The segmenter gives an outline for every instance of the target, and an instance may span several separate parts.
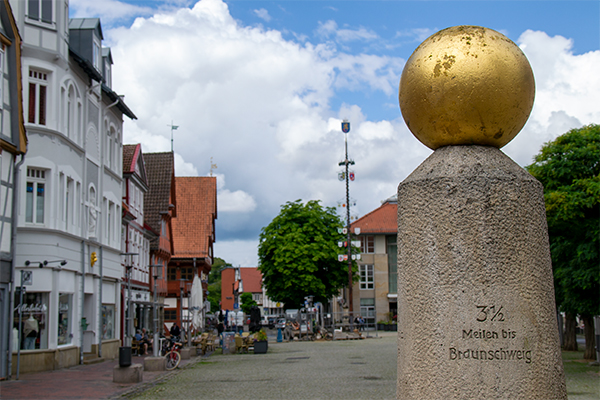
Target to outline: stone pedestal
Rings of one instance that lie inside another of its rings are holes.
[[[164,357],[146,357],[144,360],[144,365],[143,367],[144,371],[165,371],[166,369],[166,358]]]
[[[127,367],[121,367],[118,365],[114,367],[113,372],[113,382],[118,383],[137,383],[142,382],[143,378],[143,371],[142,364],[133,364]]]
[[[187,348],[183,348],[179,351],[181,356],[181,359],[184,360],[190,359],[191,355],[191,348],[189,347],[185,347]]]
[[[438,149],[398,186],[398,399],[567,399],[559,344],[552,273],[542,185],[498,149],[484,146],[446,146]]]

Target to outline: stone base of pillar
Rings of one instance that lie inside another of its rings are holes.
[[[144,359],[144,363],[143,367],[144,371],[165,371],[166,369],[166,358],[164,357],[147,357]]]
[[[127,367],[115,366],[113,370],[113,382],[118,383],[138,383],[143,381],[143,371],[142,364],[133,364]]]

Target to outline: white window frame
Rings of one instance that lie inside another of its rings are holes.
[[[27,18],[29,22],[34,22],[43,24],[48,25],[54,25],[54,11],[55,7],[52,5],[56,2],[53,0],[27,0],[26,4],[27,10]],[[38,17],[31,16],[30,6],[36,4],[37,4],[38,10]],[[44,15],[44,4],[50,4],[50,15]],[[50,20],[46,20],[48,16]],[[43,18],[46,17],[46,19]]]
[[[46,220],[48,184],[46,177],[48,170],[39,168],[29,167],[27,169],[25,201],[25,222],[28,224],[44,225]],[[40,208],[39,201],[43,202],[41,209],[41,219],[39,214]],[[42,196],[39,196],[40,188],[42,191]],[[27,194],[32,192],[31,197]],[[31,184],[31,192],[29,190]]]
[[[48,98],[50,97],[49,88],[49,73],[30,67],[29,72],[28,86],[27,93],[28,99],[27,103],[28,107],[27,122],[33,124],[48,126],[49,105]],[[41,119],[42,109],[43,111],[43,120]],[[33,111],[30,109],[33,105]],[[33,101],[31,98],[33,94]],[[42,97],[44,98],[42,103]]]
[[[374,290],[374,264],[359,264],[360,288],[360,290]]]

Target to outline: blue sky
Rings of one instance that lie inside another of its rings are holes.
[[[262,1],[182,0],[160,1],[70,0],[71,17],[101,17],[104,34],[104,46],[111,46],[114,62],[113,89],[122,95],[139,120],[124,122],[125,143],[141,143],[145,152],[170,151],[170,120],[181,127],[175,132],[176,175],[181,176],[208,175],[212,156],[219,185],[216,255],[238,265],[255,266],[259,230],[268,224],[286,201],[319,199],[326,206],[336,206],[345,197],[345,185],[337,180],[338,161],[343,158],[343,137],[339,125],[342,118],[350,119],[349,150],[357,177],[349,190],[357,205],[351,211],[355,218],[370,212],[395,192],[398,184],[431,153],[410,134],[399,112],[397,88],[404,63],[423,39],[443,28],[464,24],[485,26],[503,33],[520,46],[531,63],[536,80],[536,101],[530,118],[520,135],[502,150],[522,166],[529,164],[543,143],[572,128],[600,121],[600,1]]]

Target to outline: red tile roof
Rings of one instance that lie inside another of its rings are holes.
[[[262,274],[258,269],[254,267],[255,268],[240,268],[240,273],[243,284],[243,288],[244,292],[257,293],[262,293]]]
[[[393,201],[387,201],[376,209],[365,215],[351,224],[351,230],[354,234],[354,228],[360,228],[360,234],[397,234],[397,202]]]
[[[177,207],[177,204],[174,187],[175,183],[174,178],[174,157],[171,151],[166,153],[145,153],[144,158],[149,189],[148,193],[144,195],[144,221],[156,232],[161,232],[161,212],[169,212],[169,206],[171,203]],[[178,216],[176,207],[172,212],[173,217]]]
[[[138,147],[141,147],[141,144],[137,144],[131,145],[123,145],[123,173],[133,173],[135,170],[134,156]]]
[[[214,221],[217,217],[216,177],[176,177],[176,189],[178,204],[178,217],[172,220],[174,247],[174,258],[208,257],[212,255],[210,250],[215,239],[215,225]]]

